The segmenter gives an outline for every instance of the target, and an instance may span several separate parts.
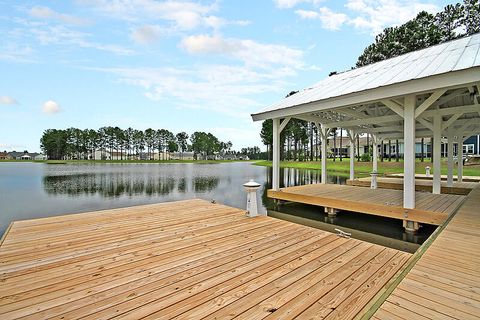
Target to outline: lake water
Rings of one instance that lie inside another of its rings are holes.
[[[333,221],[329,221],[320,208],[295,204],[282,206],[276,211],[271,210],[272,202],[266,196],[266,191],[271,185],[271,168],[256,166],[247,162],[206,164],[57,164],[5,162],[0,164],[0,236],[5,230],[11,221],[129,206],[195,198],[214,200],[219,203],[239,208],[246,208],[246,195],[242,185],[251,179],[261,184],[261,188],[258,194],[261,214],[268,211],[270,215],[289,220],[300,219],[302,223],[327,230],[333,224],[364,233],[401,241],[406,246],[410,243],[420,243],[428,236],[428,232],[409,238],[403,233],[402,222],[356,214],[341,214]],[[281,186],[288,186],[320,182],[320,172],[315,170],[281,169]],[[329,183],[345,183],[346,178],[338,176],[328,176]],[[409,251],[413,248],[402,248]]]

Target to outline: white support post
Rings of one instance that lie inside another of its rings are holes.
[[[464,143],[463,136],[463,132],[460,132],[456,135],[458,136],[457,155],[458,166],[457,169],[457,182],[463,182],[463,141]]]
[[[453,187],[453,159],[454,139],[453,134],[451,130],[450,129],[447,135],[448,140],[447,161],[448,168],[447,177],[447,186],[449,187]]]
[[[373,172],[378,172],[378,144],[378,140],[376,136],[372,135],[373,145],[373,151],[372,155],[373,159],[372,158],[373,164],[372,166]]]
[[[328,132],[326,127],[323,125],[321,125],[321,132],[320,130],[321,136],[321,183],[326,185],[327,181],[327,136]]]
[[[355,176],[354,174],[355,152],[355,135],[353,131],[354,130],[350,130],[348,134],[350,139],[350,180],[353,180]]]
[[[434,140],[433,147],[433,154],[434,158],[433,163],[433,168],[434,172],[433,177],[433,188],[432,193],[436,194],[440,194],[441,190],[441,142],[442,120],[441,115],[435,115],[433,119],[434,128],[433,133]]]
[[[280,163],[280,129],[279,131],[280,123],[280,119],[276,118],[278,119],[273,119],[273,156],[272,171],[273,169],[272,178],[272,188],[275,192],[279,190]]]
[[[403,204],[404,208],[412,209],[415,208],[415,113],[416,99],[414,95],[405,97],[404,114],[404,191]]]

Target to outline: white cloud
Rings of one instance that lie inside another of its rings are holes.
[[[433,4],[416,1],[396,0],[348,0],[346,6],[350,10],[354,13],[354,17],[348,22],[356,28],[369,32],[374,35],[380,32],[385,28],[391,26],[399,25],[415,17],[417,13],[423,10],[432,13],[439,11],[439,7]]]
[[[316,11],[299,9],[294,12],[299,16],[304,19],[318,19],[320,15],[319,12]]]
[[[149,44],[155,42],[160,38],[161,34],[161,30],[160,26],[156,25],[144,25],[144,26],[137,28],[131,33],[131,37],[136,43],[143,44]]]
[[[0,104],[3,105],[15,105],[19,103],[13,98],[9,96],[0,96]]]
[[[185,50],[191,54],[218,54],[232,57],[242,61],[247,65],[251,65],[265,68],[274,65],[281,65],[299,68],[303,67],[303,51],[290,48],[286,46],[273,44],[263,44],[247,39],[225,38],[220,36],[200,35],[195,36],[190,36],[183,39],[181,45]]]
[[[316,19],[320,20],[323,28],[331,30],[339,30],[343,25],[348,24],[359,30],[376,35],[385,28],[402,24],[416,16],[419,12],[424,10],[431,13],[437,12],[440,8],[436,5],[426,1],[394,0],[347,0],[345,6],[346,12],[335,12],[327,7],[294,10],[296,14],[303,19]],[[291,0],[274,0],[279,7],[291,8],[301,2],[311,2],[313,1]]]
[[[34,50],[29,46],[23,46],[19,44],[9,43],[3,46],[0,46],[0,60],[4,60],[16,62],[28,63],[32,63],[36,62],[32,55]]]
[[[292,8],[296,6],[301,3],[308,3],[317,4],[323,1],[324,0],[273,0],[275,4],[278,8]]]
[[[251,21],[241,20],[228,20],[212,14],[218,10],[218,1],[212,1],[208,4],[191,1],[177,1],[173,0],[167,1],[143,0],[121,0],[117,1],[101,0],[78,0],[78,2],[89,6],[95,10],[102,13],[110,18],[114,18],[131,22],[156,24],[160,21],[165,21],[170,24],[162,27],[171,32],[181,32],[190,31],[200,27],[206,27],[218,29],[226,25],[237,25],[241,26],[248,25]]]
[[[64,26],[59,25],[57,26],[47,26],[43,28],[37,28],[30,30],[36,37],[39,42],[44,45],[54,44],[63,45],[68,45],[83,48],[89,48],[112,53],[118,55],[131,55],[135,53],[132,50],[115,44],[105,44],[91,41],[88,39],[91,35],[87,33],[79,32],[68,28]]]
[[[319,19],[321,22],[323,28],[330,30],[339,30],[342,25],[348,20],[348,16],[346,14],[333,12],[333,11],[326,7],[322,7],[317,10],[319,11],[303,10],[296,10],[295,13],[299,16],[304,19]]]
[[[59,21],[67,24],[76,25],[85,25],[90,23],[89,20],[78,17],[71,15],[63,14],[55,11],[47,7],[40,6],[36,6],[30,9],[29,14],[33,17],[43,19],[50,19]]]
[[[48,100],[50,101],[46,101],[42,106],[42,112],[48,114],[53,114],[61,112],[63,110],[59,107],[61,106],[56,102],[52,100]]]
[[[289,86],[284,80],[293,74],[291,69],[285,68],[274,69],[268,72],[264,70],[258,72],[248,68],[240,66],[214,65],[206,65],[204,66],[177,68],[106,68],[93,70],[114,74],[118,76],[121,83],[137,86],[144,89],[144,95],[149,99],[170,106],[183,109],[196,109],[212,111],[234,117],[238,117],[250,122],[249,113],[261,107],[256,96],[273,92],[279,96],[283,96]]]
[[[216,10],[217,6],[215,2],[210,5],[204,5],[199,3],[188,1],[169,1],[161,2],[153,0],[123,0],[119,1],[97,0],[82,0],[81,3],[91,6],[98,11],[115,18],[134,22],[143,21],[152,21],[165,20],[173,23],[175,28],[181,30],[191,30],[202,25],[206,25],[211,20],[210,13]]]

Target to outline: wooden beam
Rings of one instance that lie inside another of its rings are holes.
[[[443,121],[442,124],[442,131],[445,130],[451,125],[459,118],[464,114],[462,113],[458,113],[460,114],[455,114],[450,117],[447,121]]]
[[[433,124],[429,121],[426,119],[422,117],[419,117],[415,120],[417,121],[432,131],[433,131]]]
[[[480,105],[462,105],[464,106],[452,107],[443,108],[436,110],[429,110],[422,113],[423,117],[432,117],[438,114],[439,115],[443,116],[456,114],[461,113],[475,113],[480,111]]]
[[[366,119],[359,119],[344,121],[335,122],[327,123],[325,124],[329,127],[336,127],[338,126],[343,128],[351,126],[354,126],[370,124],[375,124],[396,121],[400,121],[403,119],[398,115],[387,115],[389,116],[371,117],[370,117]]]
[[[403,118],[404,116],[404,110],[403,106],[392,100],[382,100],[381,102],[390,109],[396,113]]]
[[[288,117],[284,119],[283,120],[280,125],[279,128],[279,132],[280,134],[289,122],[291,119],[291,117]]]
[[[420,115],[421,114],[426,110],[446,92],[446,89],[442,89],[444,90],[438,90],[432,93],[421,105],[416,108],[415,113],[415,118],[419,117]]]

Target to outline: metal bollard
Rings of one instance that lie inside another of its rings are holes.
[[[431,175],[430,171],[430,167],[428,166],[425,167],[426,173],[426,177],[430,177]]]

